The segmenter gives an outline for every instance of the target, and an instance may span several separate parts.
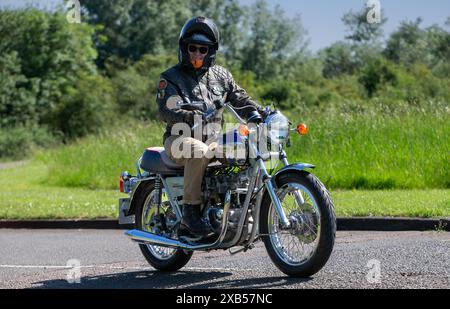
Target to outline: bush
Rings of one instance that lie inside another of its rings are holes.
[[[41,148],[47,148],[56,145],[60,143],[60,139],[51,134],[48,130],[43,127],[31,127],[19,126],[17,127],[4,128],[0,129],[0,158],[17,159],[25,159],[30,157],[33,153],[34,148],[38,147]]]
[[[322,59],[324,65],[323,70],[323,75],[327,78],[331,78],[343,75],[344,74],[353,74],[355,70],[359,67],[359,63],[356,62],[354,53],[352,49],[351,45],[342,42],[338,42],[329,47],[324,49],[321,53]]]
[[[161,73],[178,62],[174,56],[156,56],[146,55],[139,61],[133,64],[129,64],[124,70],[118,70],[112,66],[108,67],[112,75],[111,80],[115,95],[116,103],[116,110],[121,115],[125,115],[142,120],[153,120],[158,119],[158,108],[156,102],[156,95],[157,87]]]
[[[16,128],[10,128],[6,129],[4,128],[0,130],[0,158],[6,158],[6,157],[14,159],[22,159],[26,157],[31,148],[32,136],[29,130],[23,127],[18,127]]]
[[[52,127],[63,135],[65,140],[71,139],[93,133],[99,132],[106,124],[110,124],[114,117],[113,113],[114,101],[112,94],[113,90],[110,81],[100,76],[86,75],[80,77],[77,84],[69,86],[66,90],[68,94],[64,100],[57,105],[52,114],[47,121]]]
[[[277,81],[273,81],[265,85],[262,95],[261,96],[262,99],[268,101],[274,101],[282,106],[286,106],[285,103],[295,95],[295,83],[287,82],[283,80],[279,80]]]
[[[366,90],[369,97],[372,97],[378,89],[387,84],[396,85],[397,81],[397,77],[393,65],[383,58],[381,57],[371,61],[364,66],[361,71],[358,81],[363,85]]]
[[[0,10],[0,30],[2,37],[0,44],[0,106],[1,126],[15,127],[21,125],[33,126],[44,125],[56,134],[63,133],[69,138],[93,132],[107,122],[106,116],[113,97],[107,95],[110,91],[96,71],[95,60],[97,53],[93,46],[92,38],[95,28],[86,24],[68,24],[64,12],[46,12],[33,8],[18,10]]]
[[[21,65],[16,52],[13,51],[0,56],[0,127],[8,127],[36,123],[37,119],[36,104],[36,100],[34,90],[30,82],[21,72]]]

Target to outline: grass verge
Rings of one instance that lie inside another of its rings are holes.
[[[126,196],[116,190],[104,189],[93,190],[81,188],[71,188],[51,186],[42,184],[43,179],[47,179],[49,170],[43,163],[35,162],[30,162],[26,164],[11,168],[0,169],[0,219],[83,219],[116,218],[118,205],[117,198]],[[334,202],[336,211],[338,216],[371,216],[434,217],[450,217],[450,189],[430,189],[428,190],[382,190],[378,191],[356,190],[332,190],[331,195]]]

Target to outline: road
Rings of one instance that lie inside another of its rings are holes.
[[[0,288],[258,288],[286,288],[290,289],[305,288],[450,288],[450,232],[338,232],[334,252],[326,266],[317,275],[307,279],[288,278],[273,265],[265,251],[264,246],[260,243],[251,251],[232,256],[226,251],[217,251],[209,253],[196,253],[186,267],[176,273],[166,274],[157,272],[149,266],[141,254],[137,245],[126,238],[122,231],[112,230],[18,230],[2,229],[0,233]],[[79,272],[81,276],[79,283],[70,283],[67,279],[74,279]]]

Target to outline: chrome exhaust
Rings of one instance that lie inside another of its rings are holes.
[[[152,233],[134,229],[134,230],[125,231],[125,235],[129,237],[134,241],[144,244],[148,244],[178,249],[191,250],[196,250],[213,249],[219,246],[222,242],[226,234],[228,226],[229,212],[231,200],[231,195],[228,191],[225,197],[224,210],[222,219],[221,230],[220,236],[218,238],[215,242],[211,244],[193,245],[169,238],[157,235]]]
[[[165,237],[160,236],[152,233],[135,229],[131,230],[125,232],[125,235],[129,237],[134,241],[139,243],[146,244],[158,245],[163,247],[176,248],[184,249],[189,250],[191,246],[176,240]]]

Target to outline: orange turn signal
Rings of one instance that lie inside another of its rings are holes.
[[[124,182],[122,177],[120,177],[119,182],[119,191],[122,193],[124,193]]]
[[[239,128],[239,134],[242,136],[249,136],[249,129],[247,125],[241,124]]]
[[[297,126],[297,131],[299,134],[303,136],[307,135],[309,130],[306,124],[302,123]]]

